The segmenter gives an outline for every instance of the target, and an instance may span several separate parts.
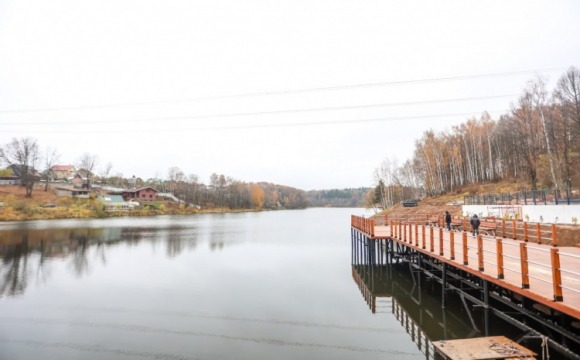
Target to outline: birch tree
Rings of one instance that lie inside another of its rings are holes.
[[[546,123],[545,111],[547,100],[547,94],[545,80],[539,76],[537,80],[529,83],[529,90],[534,107],[542,127],[542,132],[546,147],[547,156],[549,164],[552,181],[555,187],[559,188],[559,184],[557,180],[555,171],[552,151],[547,122]]]

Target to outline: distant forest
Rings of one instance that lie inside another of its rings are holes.
[[[306,192],[306,197],[309,207],[363,207],[365,203],[365,195],[369,192],[370,188],[351,188],[349,189],[314,190]]]
[[[470,184],[508,180],[525,181],[531,189],[543,188],[560,189],[564,194],[580,184],[580,71],[572,67],[560,77],[553,91],[548,90],[546,80],[540,77],[530,81],[509,111],[494,119],[485,111],[480,118],[472,118],[448,131],[437,133],[431,130],[425,132],[416,142],[413,158],[400,165],[394,160],[385,160],[375,172],[375,190],[372,202],[386,208],[406,198],[417,198],[427,195],[436,195],[454,191]],[[413,194],[402,194],[401,188],[416,189]]]

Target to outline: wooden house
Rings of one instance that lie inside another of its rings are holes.
[[[133,200],[138,202],[155,201],[157,200],[157,195],[158,191],[151,187],[144,187],[140,188],[136,188],[124,190],[122,194],[123,198],[127,201],[129,200]]]
[[[76,170],[74,166],[72,165],[55,165],[50,168],[50,170],[52,175],[52,179],[55,180],[66,180],[74,176]]]

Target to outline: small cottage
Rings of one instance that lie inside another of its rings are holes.
[[[121,195],[114,195],[109,194],[105,195],[98,195],[97,197],[103,205],[103,210],[112,212],[115,211],[129,211],[132,207],[125,201]]]
[[[157,199],[157,195],[158,191],[151,187],[144,187],[140,188],[136,188],[124,190],[122,194],[124,201],[132,200],[139,201],[137,202],[156,201]]]
[[[50,168],[53,180],[66,180],[72,177],[76,171],[74,166],[72,165],[55,165]]]

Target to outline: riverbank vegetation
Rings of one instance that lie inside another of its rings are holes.
[[[178,201],[168,200],[145,202],[127,211],[104,211],[102,202],[92,193],[88,199],[57,196],[52,190],[42,191],[40,183],[32,197],[27,196],[27,191],[24,186],[14,185],[0,187],[0,221],[8,221],[79,218],[99,218],[127,216],[181,215],[203,213],[216,213],[301,208],[306,206],[304,191],[266,183],[254,184],[247,184],[243,190],[238,182],[236,186],[225,186],[218,191],[212,192],[206,189],[198,189],[202,206],[193,204],[186,201],[192,199],[179,192],[175,194],[183,199]],[[186,191],[186,187],[182,186],[179,190]]]
[[[455,192],[470,185],[502,181],[517,183],[528,189],[550,188],[567,193],[580,183],[580,71],[572,67],[562,75],[552,91],[547,88],[546,80],[542,78],[531,80],[523,90],[521,95],[508,112],[494,119],[485,111],[479,118],[472,118],[448,131],[436,132],[428,130],[415,143],[414,157],[400,165],[393,159],[386,159],[375,171],[375,185],[380,188],[376,198],[382,207],[386,208],[404,200]]]

